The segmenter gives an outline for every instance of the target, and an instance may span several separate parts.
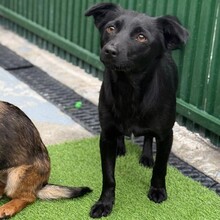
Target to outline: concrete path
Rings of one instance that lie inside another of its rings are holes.
[[[64,142],[64,141],[81,138],[92,136],[89,132],[73,121],[70,117],[63,113],[56,107],[47,101],[30,88],[30,87],[17,79],[8,72],[0,67],[0,100],[9,102],[17,106],[23,110],[34,123],[40,131],[43,141],[47,145]]]
[[[27,86],[20,82],[14,82],[15,79],[9,75],[4,80],[0,71],[0,99],[10,100],[22,108],[33,119],[39,130],[43,139],[46,144],[56,143],[77,138],[92,136],[91,134],[71,120],[68,116],[64,115],[55,107],[45,101],[42,97],[30,90]],[[0,27],[0,43],[4,45],[26,59],[46,72],[51,76],[73,89],[79,94],[95,104],[98,104],[98,98],[101,81],[84,72],[85,71],[65,61],[46,51],[39,48],[13,33]],[[203,138],[198,134],[191,132],[176,123],[174,127],[174,142],[172,150],[177,156],[192,165],[217,181],[220,182],[220,149],[216,149],[208,140]],[[15,89],[17,84],[17,90],[14,90],[13,95],[7,95],[7,90],[11,90],[8,85],[3,83],[11,78],[13,89]],[[25,93],[26,102],[23,101],[24,97],[19,101],[17,94],[22,93],[27,89],[28,92]],[[50,112],[50,117],[48,116],[48,112]]]

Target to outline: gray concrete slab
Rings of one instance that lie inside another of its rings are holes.
[[[8,72],[0,67],[0,100],[9,102],[17,106],[25,112],[28,116],[34,122],[36,126],[40,131],[43,141],[47,144],[53,144],[63,142],[68,140],[82,138],[91,136],[91,134],[79,125],[73,121],[70,117],[63,113],[56,107],[50,103],[30,88],[29,86],[17,79]]]

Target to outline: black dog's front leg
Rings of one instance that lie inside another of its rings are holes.
[[[158,139],[157,140],[157,150],[155,164],[153,170],[153,175],[151,181],[151,187],[148,194],[149,199],[152,200],[157,203],[160,203],[167,199],[167,196],[165,179],[167,168],[167,164],[172,144],[173,138],[173,134],[172,129],[167,137],[162,140]]]
[[[100,197],[98,201],[92,207],[90,212],[90,216],[94,218],[99,218],[103,216],[106,216],[110,214],[112,210],[115,198],[115,180],[114,176],[115,166],[116,157],[117,143],[117,137],[113,137],[112,135],[108,136],[102,133],[101,132],[100,143],[100,149],[101,157],[102,169],[103,179],[102,192]]]

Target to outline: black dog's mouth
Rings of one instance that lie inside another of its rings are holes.
[[[113,65],[112,68],[114,71],[121,72],[130,72],[132,68],[130,67],[132,66],[124,65]]]
[[[128,72],[132,71],[132,65],[130,64],[125,63],[119,64],[111,62],[103,62],[106,68],[107,68],[114,71],[119,72]]]

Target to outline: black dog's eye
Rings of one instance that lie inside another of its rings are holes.
[[[115,32],[115,27],[114,26],[110,26],[106,28],[106,31],[110,34]]]
[[[147,41],[147,39],[143,34],[139,34],[136,38],[137,41],[141,43],[143,43]]]

